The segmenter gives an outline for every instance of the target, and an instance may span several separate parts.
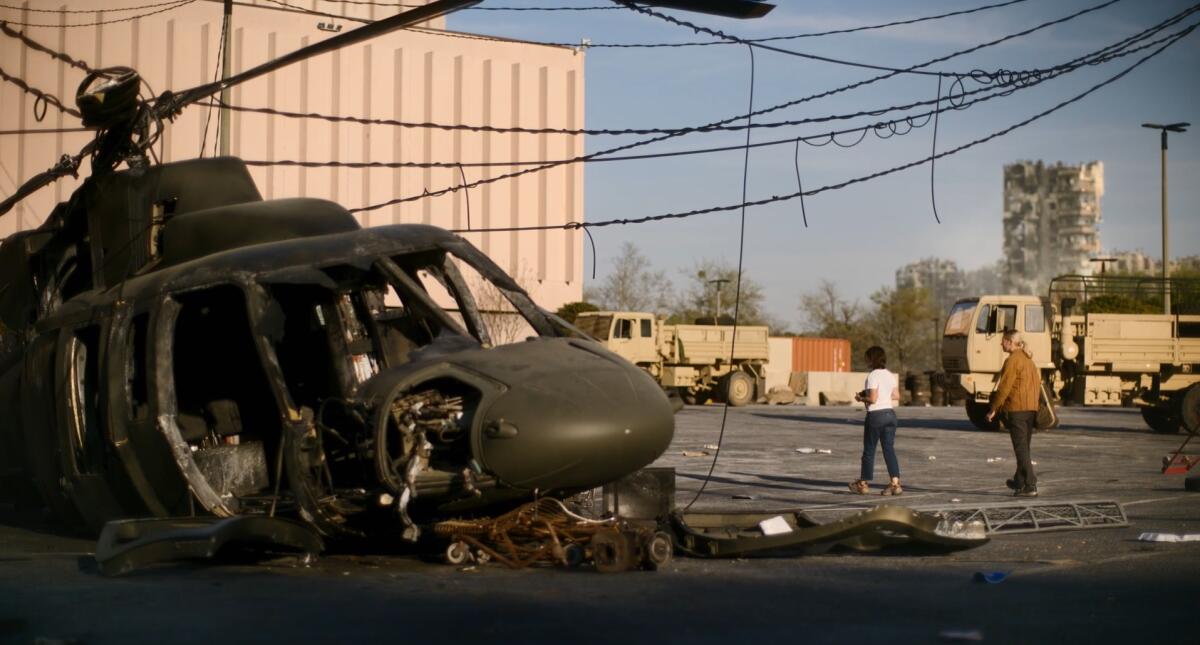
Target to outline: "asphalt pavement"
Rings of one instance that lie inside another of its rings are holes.
[[[344,554],[326,556],[310,567],[288,558],[260,564],[171,565],[110,580],[96,573],[90,540],[61,535],[36,521],[0,512],[0,643],[479,642],[586,643],[637,642],[857,642],[934,643],[963,638],[988,642],[1124,642],[1155,639],[1186,641],[1200,604],[1200,543],[1139,542],[1141,532],[1200,534],[1200,493],[1185,492],[1182,477],[1159,474],[1161,459],[1184,439],[1150,433],[1135,410],[1065,408],[1060,428],[1032,439],[1042,502],[1121,501],[1131,526],[999,536],[979,548],[949,553],[892,552],[710,560],[677,558],[660,571],[611,574],[549,568],[510,571],[495,565],[456,567],[411,556]],[[897,445],[905,494],[895,499],[877,495],[888,478],[880,455],[870,496],[852,495],[845,484],[858,476],[862,411],[794,406],[753,406],[728,410],[722,436],[722,406],[687,407],[677,415],[676,441],[654,465],[676,468],[677,505],[699,510],[804,510],[820,521],[886,502],[916,507],[1013,503],[1004,483],[1015,467],[1007,434],[975,431],[958,408],[901,408]],[[997,584],[975,581],[975,573],[1005,573]]]

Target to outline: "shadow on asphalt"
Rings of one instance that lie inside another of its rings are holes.
[[[775,490],[786,490],[790,491],[803,490],[826,493],[842,493],[850,500],[860,500],[864,501],[884,499],[877,491],[873,491],[874,495],[858,495],[850,492],[847,487],[848,482],[854,478],[855,473],[851,471],[845,481],[837,480],[813,479],[796,476],[767,475],[762,473],[734,472],[730,474],[742,478],[737,478],[714,475],[707,479],[714,483],[735,485],[741,487]],[[905,483],[904,490],[910,493],[929,493],[968,494],[972,496],[997,497],[1008,499],[1012,498],[1011,492],[1005,490],[992,493],[946,487],[915,486]],[[707,477],[678,471],[676,477],[703,481]],[[902,495],[896,498],[888,498],[901,505],[905,497]]]
[[[863,423],[861,412],[857,412],[859,418],[826,417],[797,414],[781,415],[758,413],[750,413],[754,416],[758,417],[818,424],[835,424],[862,427]],[[914,419],[914,425],[919,424],[922,429],[928,429],[958,431],[979,432],[968,420],[940,419]],[[902,412],[898,416],[899,427],[906,425]]]

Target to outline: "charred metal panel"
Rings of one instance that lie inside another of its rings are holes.
[[[84,186],[87,220],[92,242],[92,266],[99,268],[95,284],[100,287],[112,286],[141,268],[151,259],[152,218],[172,216],[227,205],[261,200],[261,196],[241,160],[226,157],[185,161],[100,175],[89,179]],[[156,214],[156,205],[161,206]]]
[[[261,442],[254,441],[243,444],[219,446],[197,450],[193,456],[200,471],[217,493],[223,496],[238,496],[261,492],[268,488],[269,483],[265,451]]]
[[[300,552],[309,561],[325,549],[320,537],[308,527],[285,519],[256,516],[243,516],[225,519],[207,518],[174,518],[151,520],[127,520],[110,522],[104,527],[97,544],[95,557],[102,573],[107,576],[123,575],[138,569],[167,562],[216,558],[227,546],[240,546],[266,551]]]

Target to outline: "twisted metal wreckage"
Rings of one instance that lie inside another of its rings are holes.
[[[650,376],[535,304],[509,276],[463,238],[432,226],[396,225],[365,229],[340,205],[312,198],[263,200],[242,160],[225,157],[152,165],[147,154],[164,122],[188,104],[288,63],[471,4],[469,0],[438,1],[346,33],[219,82],[150,100],[139,98],[140,78],[127,68],[92,71],[83,81],[76,104],[98,136],[80,154],[31,179],[0,206],[1,211],[92,157],[92,175],[36,229],[11,235],[0,244],[0,408],[0,479],[20,506],[47,506],[63,524],[101,534],[96,556],[103,572],[114,575],[168,559],[212,557],[228,546],[257,545],[316,555],[328,539],[351,545],[442,540],[452,561],[485,555],[515,567],[543,560],[575,565],[590,560],[602,571],[663,564],[674,550],[712,557],[801,544],[877,547],[902,534],[947,546],[969,546],[986,540],[903,509],[879,509],[826,526],[793,515],[788,534],[746,542],[754,527],[669,513],[591,519],[568,509],[560,500],[620,480],[653,462],[668,447],[674,432],[672,404]],[[473,292],[482,284],[500,293],[533,333],[524,343],[494,346]],[[463,271],[479,276],[471,286]]]

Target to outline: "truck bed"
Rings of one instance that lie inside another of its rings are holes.
[[[663,339],[663,353],[668,363],[684,365],[710,365],[720,362],[728,362],[732,348],[734,362],[753,360],[766,362],[769,356],[768,341],[768,328],[764,326],[753,326],[737,327],[737,343],[733,343],[733,326],[687,325],[675,325],[673,330],[665,331]]]
[[[1157,371],[1162,364],[1179,365],[1200,362],[1200,336],[1195,335],[1195,330],[1200,329],[1200,316],[1171,316],[1163,314],[1090,314],[1071,318],[1072,334],[1078,341],[1082,335],[1083,360],[1085,365],[1110,365],[1113,372],[1141,372],[1147,370]]]

